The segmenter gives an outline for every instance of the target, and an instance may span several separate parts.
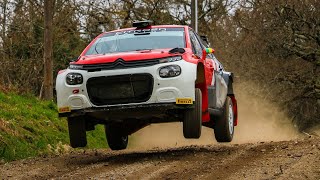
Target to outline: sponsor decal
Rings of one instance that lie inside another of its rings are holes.
[[[150,29],[142,29],[132,30],[128,30],[124,31],[116,32],[116,35],[131,34],[147,33],[154,32],[160,32],[167,31],[167,29],[165,28],[154,28]]]
[[[60,107],[58,110],[59,113],[62,113],[71,112],[71,108],[68,106],[64,107]]]
[[[191,98],[176,98],[176,104],[193,104],[193,99]]]

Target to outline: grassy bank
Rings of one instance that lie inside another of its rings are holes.
[[[59,153],[68,149],[68,143],[69,143],[66,119],[59,119],[55,103],[48,101],[42,101],[33,96],[27,95],[7,94],[0,92],[0,160],[9,161],[42,155],[46,155],[54,153]],[[103,126],[98,126],[95,131],[88,132],[88,148],[98,148],[107,147],[105,140]]]

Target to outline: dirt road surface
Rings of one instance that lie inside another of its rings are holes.
[[[303,179],[309,179],[320,180],[320,131],[316,129],[310,135],[297,132],[289,119],[273,104],[264,100],[245,93],[238,93],[240,122],[235,131],[234,142],[225,144],[218,144],[214,139],[213,130],[204,127],[200,140],[185,140],[182,135],[182,127],[180,123],[152,125],[140,131],[130,138],[132,143],[127,150],[119,151],[112,151],[107,149],[70,151],[64,155],[23,160],[0,165],[0,179],[202,179]],[[239,92],[253,92],[244,90]]]
[[[73,153],[59,157],[43,158],[24,160],[6,164],[0,166],[1,179],[320,179],[320,139],[314,137],[292,141],[242,144],[238,145],[201,145],[184,147],[160,149],[156,149],[145,151],[134,151],[130,150],[115,152],[104,150]]]

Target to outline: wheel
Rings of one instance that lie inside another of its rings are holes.
[[[67,118],[68,124],[69,135],[70,143],[71,147],[75,148],[80,147],[85,147],[87,144],[86,131],[85,122],[85,118],[80,116],[76,117],[69,117]]]
[[[233,106],[232,101],[230,97],[227,97],[225,104],[223,108],[223,112],[221,116],[217,118],[216,122],[215,120],[214,131],[215,137],[218,142],[231,142],[233,138],[234,132],[234,117]]]
[[[105,131],[108,144],[110,148],[110,149],[115,150],[122,150],[127,148],[128,142],[128,135],[123,133],[122,128],[115,125],[105,125]]]
[[[183,134],[185,138],[191,138],[196,139],[200,138],[201,134],[202,122],[202,94],[200,89],[196,88],[195,91],[195,98],[194,107],[193,109],[189,109],[184,112],[183,127]]]

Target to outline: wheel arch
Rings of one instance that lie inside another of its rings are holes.
[[[196,75],[197,75],[195,83],[195,88],[199,88],[202,94],[202,120],[203,122],[207,122],[211,119],[210,118],[208,111],[208,91],[206,83],[206,77],[204,64],[201,62],[199,62],[197,66],[197,71]]]
[[[227,97],[230,97],[232,101],[233,105],[234,119],[234,126],[237,126],[238,124],[238,107],[236,98],[234,93],[233,86],[234,78],[234,74],[230,72],[228,72],[223,74],[223,77],[226,83],[228,88]]]
[[[205,71],[203,63],[198,63],[197,67],[197,71],[195,84],[196,86],[200,84],[205,83]]]

